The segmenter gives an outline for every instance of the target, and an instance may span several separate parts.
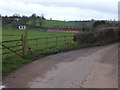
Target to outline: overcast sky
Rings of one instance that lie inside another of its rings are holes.
[[[104,19],[111,20],[118,19],[118,4],[119,0],[0,0],[0,12],[2,16],[7,15],[9,16],[15,14],[13,13],[17,13],[21,15],[21,16],[24,15],[30,16],[34,13],[35,13],[40,16],[42,14],[44,14],[44,16],[46,19],[50,19],[51,18],[55,20],[88,20],[95,19],[99,20]]]

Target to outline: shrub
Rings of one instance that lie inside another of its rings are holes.
[[[80,33],[75,35],[74,37],[74,41],[77,41],[78,43],[82,43],[82,44],[90,42],[88,43],[92,43],[92,40],[94,36],[94,34],[90,32],[83,32],[85,33]]]
[[[100,31],[92,32],[87,32],[79,33],[75,35],[73,40],[79,43],[80,44],[97,44],[95,43],[103,44],[108,43],[115,42],[119,40],[119,32],[118,28],[116,29],[111,28],[107,28],[105,29]]]

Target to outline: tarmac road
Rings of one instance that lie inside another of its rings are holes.
[[[90,48],[86,48],[58,54],[48,56],[41,59],[35,61],[26,65],[19,69],[13,72],[3,79],[3,83],[6,87],[11,88],[118,88],[118,43],[117,43],[115,44],[114,44],[103,46],[94,47]]]

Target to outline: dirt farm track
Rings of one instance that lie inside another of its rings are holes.
[[[99,46],[90,48],[86,48],[57,54],[48,56],[40,59],[28,64],[13,72],[3,79],[3,83],[6,87],[11,88],[118,88],[118,43],[117,43],[109,45],[101,46]]]

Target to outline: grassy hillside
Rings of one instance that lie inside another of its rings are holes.
[[[94,22],[88,21],[65,21],[51,20],[43,20],[42,25],[42,27],[49,27],[54,26],[52,27],[57,26],[68,26],[79,27],[83,28],[81,27],[91,27]],[[36,26],[39,26],[39,22],[41,21],[37,20],[36,22]],[[29,20],[28,25],[31,25],[33,21]]]
[[[45,20],[43,23],[43,27],[47,27],[56,26],[80,26],[79,22],[71,22],[63,21],[51,20]]]

